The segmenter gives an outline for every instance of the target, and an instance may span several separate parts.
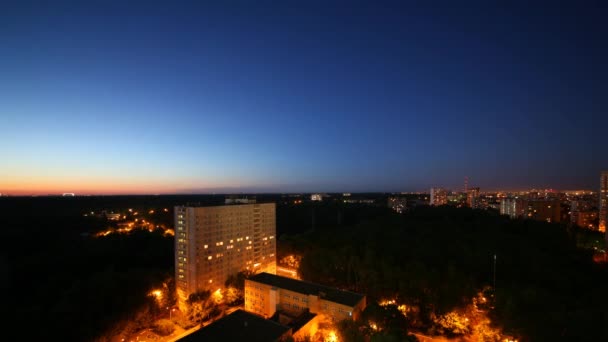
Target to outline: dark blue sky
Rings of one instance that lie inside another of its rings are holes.
[[[19,193],[78,192],[83,193],[163,193],[223,191],[418,191],[433,186],[462,187],[463,177],[483,189],[559,188],[598,188],[600,170],[608,168],[606,133],[608,126],[608,8],[600,2],[584,1],[535,3],[504,1],[462,2],[413,1],[375,3],[288,1],[219,2],[213,6],[184,1],[150,2],[34,2],[0,3],[0,192]]]

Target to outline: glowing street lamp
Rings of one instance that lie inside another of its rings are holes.
[[[175,310],[175,308],[171,308],[167,307],[167,310],[169,310],[170,316],[170,320],[172,320],[172,312],[176,311]]]

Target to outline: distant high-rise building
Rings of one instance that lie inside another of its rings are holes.
[[[607,228],[608,220],[608,170],[601,173],[600,181],[599,204],[599,231],[606,232]],[[605,236],[608,242],[608,235]]]
[[[598,211],[594,200],[592,204],[590,201],[582,199],[578,199],[570,202],[570,219],[571,223],[577,225],[582,228],[584,228],[596,230],[598,227],[597,223],[598,215]]]
[[[476,187],[469,189],[466,194],[467,196],[467,206],[471,208],[476,208],[478,207],[478,203],[480,191],[480,187]]]
[[[524,216],[525,210],[527,206],[527,201],[523,199],[519,198],[503,198],[500,203],[500,213],[503,215],[507,215],[512,218],[516,218]]]
[[[591,229],[595,229],[597,228],[594,223],[598,217],[598,211],[577,211],[572,213],[571,218],[571,222],[582,228]]]
[[[560,201],[556,199],[549,199],[547,200],[531,200],[527,201],[527,206],[525,214],[525,217],[536,220],[540,221],[553,222],[561,222],[561,208]]]
[[[431,188],[430,191],[430,205],[437,206],[443,205],[447,204],[448,198],[448,193],[445,189],[441,188]]]
[[[200,290],[215,290],[222,287],[229,276],[244,270],[248,270],[255,273],[260,272],[276,273],[276,215],[274,202],[264,204],[251,204],[202,207],[181,206],[175,207],[175,264],[177,297],[180,308],[184,308],[189,295]]]

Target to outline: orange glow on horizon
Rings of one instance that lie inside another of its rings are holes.
[[[223,180],[217,183],[203,182],[196,180],[181,179],[177,181],[156,179],[150,180],[121,179],[110,177],[105,178],[89,177],[47,177],[30,176],[26,175],[18,178],[8,176],[0,178],[0,193],[16,196],[30,196],[61,195],[65,193],[74,193],[78,196],[83,195],[129,195],[164,194],[193,193],[192,189],[201,190],[197,193],[213,192],[217,189],[228,188],[235,188],[239,186],[245,186],[242,181],[236,181]]]

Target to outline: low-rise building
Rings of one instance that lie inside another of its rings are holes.
[[[322,201],[323,199],[323,198],[322,194],[311,194],[311,201]]]
[[[289,341],[292,335],[292,328],[270,320],[265,319],[257,315],[239,309],[203,328],[178,340],[181,342],[189,342],[226,341],[270,342],[280,341]]]
[[[358,319],[366,305],[366,297],[363,295],[326,286],[266,273],[259,273],[245,280],[245,310],[255,313],[268,318],[272,316],[278,311],[296,314],[307,310],[312,313],[326,315],[337,321],[345,319]]]

